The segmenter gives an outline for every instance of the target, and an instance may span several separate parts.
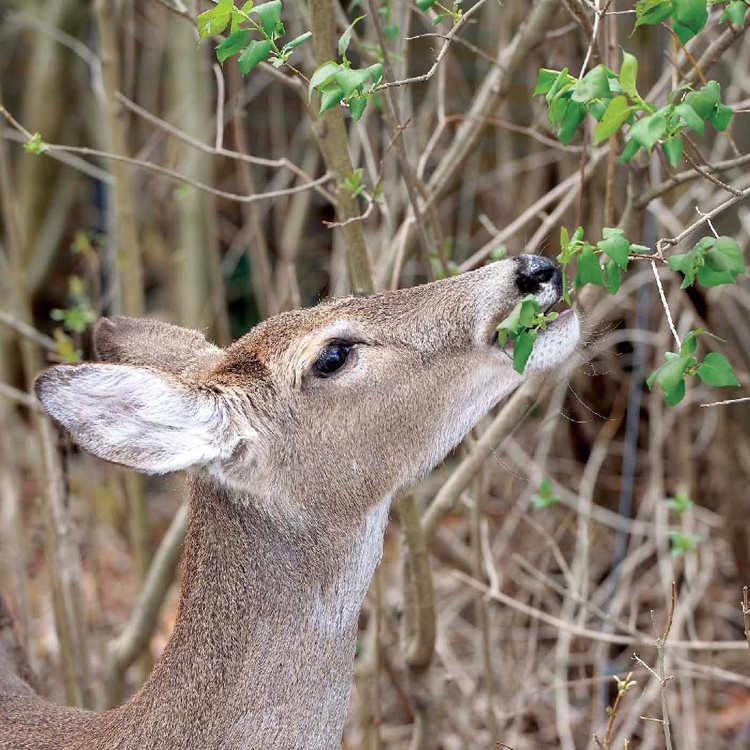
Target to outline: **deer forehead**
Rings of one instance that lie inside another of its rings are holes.
[[[352,297],[321,302],[317,307],[281,313],[261,323],[227,349],[224,359],[211,374],[241,382],[245,378],[267,377],[280,366],[282,376],[289,382],[297,385],[305,368],[313,362],[327,342],[338,339],[380,344],[406,344],[435,351],[453,335],[464,337],[475,329],[478,317],[496,317],[501,312],[507,312],[519,295],[513,283],[514,263],[503,261],[460,276],[416,287],[359,298]]]

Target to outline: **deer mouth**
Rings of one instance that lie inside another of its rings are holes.
[[[554,321],[547,323],[544,329],[538,331],[531,355],[525,368],[526,372],[547,370],[565,363],[577,350],[580,339],[580,321],[572,308],[564,308]],[[491,340],[491,347],[507,358],[512,357],[513,343],[509,342],[503,347],[499,346],[498,332],[494,329]],[[544,309],[545,314],[557,305],[551,304]]]

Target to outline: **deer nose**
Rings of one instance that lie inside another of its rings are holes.
[[[522,294],[538,294],[546,284],[552,284],[556,290],[558,297],[562,291],[562,277],[560,267],[555,263],[546,257],[534,255],[522,255],[517,257],[516,285]]]

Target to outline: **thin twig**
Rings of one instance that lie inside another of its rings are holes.
[[[690,169],[678,173],[663,182],[644,192],[635,199],[635,205],[639,208],[643,208],[657,198],[663,195],[676,187],[705,175]],[[736,167],[744,166],[750,163],[750,153],[737,158],[735,158],[702,167],[703,172],[714,174],[726,172]]]
[[[13,330],[32,341],[42,348],[49,351],[55,351],[57,347],[55,341],[50,337],[40,332],[32,326],[18,319],[9,313],[4,311],[0,310],[0,325],[3,325]]]
[[[748,187],[732,197],[720,204],[710,211],[701,215],[701,218],[689,226],[679,234],[672,238],[659,240],[657,249],[662,249],[666,246],[672,246],[676,245],[691,234],[694,230],[700,227],[727,209],[735,205],[750,196],[750,187]]]
[[[39,403],[34,397],[27,393],[4,383],[0,383],[0,395],[11,400],[15,401],[33,411],[40,412],[42,411]]]
[[[129,157],[86,147],[79,147],[45,143],[43,153],[58,151],[92,156],[112,161],[121,162],[165,176],[203,191],[215,196],[240,203],[250,203],[263,200],[276,198],[316,188],[326,183],[330,178],[328,173],[315,180],[302,185],[263,193],[244,195],[223,191],[197,180],[192,179],[177,171],[170,168],[161,166],[145,160]],[[34,136],[16,121],[4,106],[0,105],[0,114],[11,124],[31,140]]]
[[[720,406],[729,405],[746,402],[750,401],[750,397],[743,397],[741,398],[731,399],[701,404],[700,405],[701,408],[706,408]]]
[[[655,263],[652,259],[651,266],[658,290],[660,298],[670,330],[676,342],[678,349],[681,347],[681,341],[674,324],[671,313],[666,298],[660,277]]]
[[[448,33],[445,37],[445,40],[431,68],[424,74],[417,76],[400,80],[384,82],[372,90],[376,92],[387,88],[398,87],[411,84],[426,82],[432,78],[446,54],[453,38],[466,23],[470,17],[474,15],[484,4],[487,0],[478,0],[478,2],[462,15],[461,19],[455,25]]]

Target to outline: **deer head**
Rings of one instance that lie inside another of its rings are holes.
[[[560,270],[547,259],[521,255],[454,278],[372,297],[333,300],[310,309],[284,313],[265,321],[224,351],[212,345],[199,333],[152,321],[118,318],[98,324],[94,343],[104,363],[54,367],[39,375],[35,390],[45,409],[84,447],[100,457],[154,474],[194,467],[180,609],[174,633],[150,679],[129,703],[100,718],[81,712],[64,716],[46,704],[0,703],[0,748],[3,744],[2,713],[11,711],[11,746],[38,747],[143,750],[297,749],[332,750],[340,745],[350,687],[359,609],[380,556],[390,497],[428,472],[497,403],[529,374],[559,366],[574,352],[579,335],[575,314],[562,315],[538,337],[523,377],[513,370],[509,354],[499,348],[494,330],[524,295],[533,294],[546,309],[561,296]]]
[[[409,289],[367,297],[331,300],[310,309],[284,313],[265,321],[224,351],[208,343],[200,333],[148,320],[115,319],[101,321],[94,337],[99,356],[111,363],[53,367],[40,376],[36,384],[37,395],[50,415],[66,427],[80,445],[100,457],[152,474],[201,466],[222,482],[262,501],[269,511],[303,518],[308,514],[361,515],[374,502],[414,482],[442,460],[482,416],[523,380],[494,339],[495,327],[524,295],[533,293],[544,309],[556,303],[560,294],[560,272],[550,261],[534,256],[519,256],[452,278]],[[572,354],[579,340],[576,316],[569,313],[539,336],[526,373],[556,367]]]

